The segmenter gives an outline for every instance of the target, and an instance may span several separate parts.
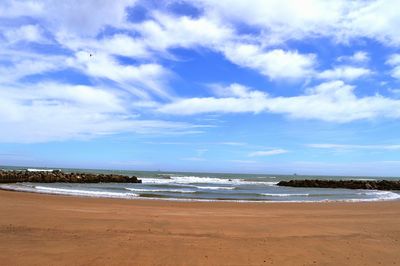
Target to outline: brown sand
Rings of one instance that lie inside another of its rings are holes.
[[[271,265],[400,265],[400,202],[358,203],[335,203],[269,204],[180,202],[83,198],[0,191],[0,265]]]

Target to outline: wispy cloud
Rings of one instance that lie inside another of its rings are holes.
[[[257,157],[268,156],[272,156],[282,154],[288,153],[288,151],[284,149],[271,149],[273,150],[258,151],[252,152],[247,155],[250,157]]]
[[[368,53],[364,51],[358,51],[353,54],[354,55],[348,56],[339,56],[337,59],[338,62],[342,62],[357,63],[365,63],[369,61],[370,59],[370,57]]]
[[[258,163],[257,161],[253,160],[238,160],[232,159],[234,160],[226,160],[226,162],[234,163],[243,164],[254,164]]]
[[[23,86],[0,86],[0,122],[2,126],[0,137],[0,142],[45,142],[58,140],[79,139],[85,139],[124,132],[133,132],[147,134],[172,134],[191,133],[200,129],[197,125],[184,122],[177,122],[160,120],[142,119],[135,113],[131,111],[126,103],[126,95],[101,87],[62,84],[58,83],[42,83],[37,85]]]
[[[345,144],[339,144],[325,143],[322,143],[318,144],[308,144],[307,146],[312,148],[327,149],[363,149],[382,150],[400,150],[400,144],[388,145],[365,145]]]
[[[385,63],[391,68],[390,73],[367,66],[375,54],[373,50],[360,51],[354,46],[343,56],[334,55],[333,63],[325,60],[318,50],[301,51],[290,44],[322,39],[337,44],[366,39],[381,43],[383,48],[393,46],[389,53],[400,46],[398,12],[400,4],[395,1],[307,1],[308,5],[297,0],[279,1],[252,0],[250,5],[245,1],[215,0],[181,1],[202,11],[196,16],[174,12],[168,8],[153,7],[140,22],[130,21],[132,8],[143,3],[139,0],[106,1],[100,6],[97,1],[87,0],[83,6],[76,0],[66,1],[21,1],[5,0],[0,2],[0,16],[4,21],[1,26],[0,61],[0,142],[42,142],[92,138],[99,136],[128,133],[143,134],[179,134],[202,133],[210,126],[196,123],[200,119],[219,126],[219,118],[199,117],[204,114],[277,114],[294,119],[317,120],[334,123],[348,123],[359,120],[400,119],[400,102],[394,89],[391,94],[381,95],[378,88],[359,93],[361,86],[354,83],[363,78],[371,78],[378,74],[386,78],[400,78],[400,54],[391,54]],[[205,50],[237,66],[235,72],[243,69],[270,81],[293,82],[293,91],[283,93],[247,78],[231,75],[229,80],[219,80],[219,76],[210,77],[210,82],[225,84],[224,93],[207,95],[199,90],[189,90],[195,82],[181,73],[173,73],[180,67],[173,67],[180,55],[175,51],[182,48],[194,53]],[[200,141],[194,145],[247,146],[245,142],[235,142],[233,137],[221,142],[216,138],[208,138],[217,141]],[[323,148],[386,149],[399,149],[394,145],[339,145]],[[252,156],[267,156],[280,154],[285,150],[255,151]],[[158,144],[191,145],[184,142],[165,141]],[[238,81],[248,81],[251,87],[234,83]],[[238,121],[224,119],[224,126]],[[176,79],[184,82],[174,87]],[[243,25],[250,30],[243,34]],[[199,115],[193,119],[182,116]],[[188,85],[188,90],[181,88],[184,83]],[[377,19],[382,23],[374,23]]]
[[[248,144],[244,142],[215,142],[215,144],[220,145],[235,146],[244,146]]]
[[[330,69],[323,71],[316,76],[319,78],[329,80],[343,80],[350,81],[364,77],[366,77],[372,75],[373,73],[370,69],[363,67],[357,67],[345,65],[343,66],[338,66],[332,69]]]
[[[197,149],[196,151],[197,157],[201,157],[209,150],[207,149],[201,148],[203,149]]]
[[[188,161],[204,161],[208,160],[202,157],[187,157],[185,158],[181,158],[181,160]]]
[[[173,142],[157,141],[146,141],[148,142],[143,142],[147,144],[164,145],[189,145],[194,146],[203,145],[217,145],[236,146],[244,146],[248,144],[244,142],[223,142],[225,141],[219,142],[205,142],[201,141],[197,142],[177,142],[171,141]]]
[[[323,83],[311,88],[306,89],[305,94],[291,97],[272,97],[260,90],[255,90],[239,84],[232,84],[226,88],[226,92],[231,92],[223,97],[199,97],[184,99],[180,99],[157,108],[160,113],[179,115],[191,115],[211,113],[268,113],[285,114],[292,118],[305,119],[311,119],[342,123],[351,122],[357,120],[387,118],[400,119],[400,100],[387,97],[377,94],[372,96],[358,97],[354,92],[355,86],[347,84],[342,81],[331,81]]]

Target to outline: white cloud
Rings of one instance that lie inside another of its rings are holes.
[[[398,29],[400,24],[400,19],[398,15],[398,11],[400,8],[400,2],[396,1],[376,0],[374,1],[369,1],[361,2],[358,8],[351,9],[348,16],[344,17],[343,30],[348,37],[352,38],[363,37],[367,37],[378,41],[385,45],[392,45],[396,46],[400,45],[400,37],[398,33]]]
[[[197,145],[210,146],[217,145],[236,146],[243,146],[247,145],[246,143],[242,142],[194,142],[196,143],[190,142],[145,142],[146,144],[165,145],[192,145],[190,146]],[[203,149],[205,153],[205,151],[207,150]]]
[[[373,74],[371,70],[360,64],[368,62],[369,56],[366,51],[358,51],[352,55],[339,59],[344,65],[318,72],[317,55],[310,52],[304,53],[292,48],[287,40],[326,37],[339,41],[348,41],[358,38],[368,37],[381,42],[385,45],[400,45],[398,4],[393,1],[363,1],[273,0],[269,1],[257,0],[244,1],[234,0],[198,0],[189,2],[201,6],[202,13],[196,17],[174,15],[152,10],[146,21],[136,24],[127,20],[127,8],[136,4],[137,0],[109,1],[29,1],[5,0],[0,3],[0,18],[13,19],[23,16],[32,18],[24,20],[13,20],[13,26],[1,26],[6,43],[0,44],[0,78],[2,94],[0,110],[4,124],[8,129],[0,135],[6,139],[22,139],[24,126],[31,129],[32,137],[27,140],[63,139],[78,136],[149,130],[153,128],[166,128],[173,131],[192,127],[185,123],[175,123],[167,121],[137,120],[131,108],[154,110],[164,114],[185,115],[208,113],[239,113],[243,112],[283,114],[291,118],[314,119],[336,122],[348,122],[361,119],[390,118],[400,118],[400,100],[378,95],[359,97],[353,92],[355,88],[340,81],[327,82],[307,90],[304,94],[288,97],[273,97],[264,92],[234,84],[212,97],[177,98],[167,84],[173,75],[158,58],[173,59],[172,48],[208,49],[221,54],[228,60],[236,65],[254,70],[272,80],[314,78],[350,81]],[[67,68],[77,70],[86,75],[95,86],[68,85],[51,82],[22,86],[18,81],[27,76],[44,74]],[[45,34],[55,40],[53,48],[41,54],[17,46],[23,41],[34,42],[46,42]],[[400,55],[395,54],[386,62],[393,67],[392,76],[400,79]],[[117,56],[126,56],[135,59],[135,63],[123,63]],[[21,89],[25,97],[16,97],[12,87]],[[71,125],[70,129],[62,129],[61,120]],[[19,132],[14,136],[10,133],[12,128]],[[111,85],[113,90],[106,89],[104,84]],[[49,54],[62,50],[62,55]],[[32,25],[18,24],[34,21]],[[166,99],[171,103],[163,104]]]
[[[135,58],[149,58],[151,54],[143,40],[139,38],[134,38],[128,35],[119,33],[111,36],[105,36],[99,39],[93,38],[85,38],[67,35],[63,36],[58,36],[58,41],[64,46],[74,51],[85,51],[89,53],[96,54],[98,53],[103,54],[115,55],[124,56]]]
[[[231,97],[217,98],[213,97],[203,98],[192,98],[179,100],[162,106],[157,110],[162,113],[180,115],[189,115],[205,113],[231,113],[252,112],[257,113],[265,110],[265,103],[267,96],[265,93],[258,91],[251,91],[243,86],[246,91],[246,94],[240,97],[234,95]],[[239,85],[234,85],[233,87],[241,86]]]
[[[258,70],[262,74],[272,79],[282,79],[287,78],[292,79],[305,78],[311,75],[316,62],[316,56],[312,54],[301,54],[296,51],[285,51],[281,49],[276,49],[268,51],[262,51],[259,46],[248,44],[234,44],[223,48],[225,56],[231,61],[236,64]]]
[[[185,157],[187,158],[183,158],[180,160],[191,161],[206,161],[206,159],[201,157]]]
[[[285,51],[281,49],[265,50],[259,44],[249,43],[255,39],[248,36],[242,36],[238,34],[230,27],[211,17],[192,18],[187,16],[176,17],[157,12],[153,12],[153,19],[134,26],[142,35],[142,40],[149,49],[160,51],[166,53],[168,49],[179,47],[194,49],[200,47],[208,48],[221,53],[230,61],[235,64],[245,67],[251,68],[272,79],[282,79],[284,78],[295,79],[307,77],[311,74],[316,63],[316,56],[313,54],[302,54],[294,50]]]
[[[332,69],[323,71],[316,76],[321,79],[334,80],[345,80],[349,81],[368,76],[372,74],[371,70],[366,68],[349,66],[339,66]]]
[[[400,95],[400,89],[388,89],[389,92],[395,95]]]
[[[254,164],[259,162],[252,160],[237,160],[233,159],[235,160],[226,160],[226,162],[228,162],[238,164]]]
[[[198,127],[187,123],[155,120],[138,119],[137,115],[128,108],[126,95],[122,95],[115,91],[100,88],[52,83],[45,83],[24,87],[8,86],[2,85],[0,89],[0,123],[2,127],[0,138],[0,142],[39,142],[58,141],[70,139],[82,139],[109,134],[128,132],[151,134],[189,133]]]
[[[286,153],[289,151],[282,149],[272,149],[274,150],[258,151],[252,152],[247,156],[252,157],[269,156],[277,155]]]
[[[400,144],[398,145],[365,145],[345,144],[339,144],[325,143],[322,143],[318,144],[308,144],[307,146],[314,148],[327,149],[363,149],[382,150],[400,150]]]
[[[124,27],[124,25],[127,21],[127,12],[126,8],[135,4],[137,0],[106,1],[108,0],[87,0],[82,2],[78,0],[62,1],[45,0],[43,3],[43,10],[41,16],[47,24],[49,29],[58,34],[69,34],[81,36],[95,36],[107,26],[120,27]]]
[[[47,72],[58,70],[66,67],[66,63],[67,57],[63,56],[47,55],[43,55],[27,52],[21,52],[5,48],[0,51],[0,62],[7,62],[4,64],[0,64],[0,82],[8,82],[8,83],[17,81],[21,78],[37,74],[43,74]]]
[[[290,39],[303,39],[311,37],[330,37],[337,41],[346,42],[353,39],[367,37],[378,41],[385,45],[400,45],[400,39],[398,32],[400,20],[397,12],[400,8],[400,4],[396,1],[377,0],[373,1],[353,1],[339,0],[335,1],[309,0],[300,1],[294,0],[251,0],[247,1],[235,0],[198,0],[187,2],[194,3],[204,9],[208,16],[217,17],[221,20],[228,21],[234,24],[244,24],[258,28],[265,33],[266,43],[282,43]]]
[[[216,142],[218,143],[214,143],[217,144],[221,145],[234,146],[244,146],[247,144],[243,142]]]
[[[349,57],[350,61],[352,61],[358,63],[366,62],[370,60],[368,53],[364,51],[359,51],[355,53],[354,54],[350,59]]]
[[[394,67],[391,72],[392,77],[398,79],[400,79],[400,65],[399,65],[395,67]]]
[[[197,157],[200,157],[204,155],[208,150],[209,149],[203,149],[205,148],[201,149],[197,149],[196,151]]]
[[[23,25],[23,26],[16,28],[8,29],[4,30],[4,33],[3,33],[6,38],[8,42],[12,43],[21,42],[19,41],[36,42],[45,42],[47,41],[43,34],[43,32],[41,28],[37,25]]]
[[[69,59],[67,64],[71,67],[77,68],[92,77],[105,78],[116,82],[125,89],[140,98],[149,99],[151,94],[161,97],[167,98],[171,98],[165,86],[167,78],[171,73],[161,65],[152,63],[136,65],[123,65],[118,62],[113,57],[106,54],[97,53],[96,55],[81,51],[76,53],[75,59]]]
[[[370,59],[369,55],[367,52],[363,51],[358,51],[353,54],[354,55],[348,56],[341,56],[337,58],[337,61],[341,62],[358,63],[365,63],[369,61]]]
[[[400,79],[400,54],[392,54],[386,62],[386,64],[387,64],[393,67],[393,68],[391,71],[391,75],[393,78]]]
[[[77,0],[63,1],[43,0],[39,1],[11,0],[3,0],[0,4],[0,17],[12,18],[24,16],[28,16],[40,20],[48,30],[52,31],[56,35],[94,36],[95,36],[107,26],[119,28],[124,28],[127,21],[127,7],[131,7],[135,5],[138,0],[123,0],[119,1],[95,0],[87,0],[83,2]]]
[[[12,0],[3,0],[0,4],[0,17],[11,18],[16,17],[25,16],[28,14],[31,16],[37,16],[43,13],[44,7],[44,3],[42,3],[38,1],[32,1],[28,0],[24,1]]]
[[[205,17],[194,18],[186,16],[181,16],[177,17],[158,12],[153,12],[152,19],[136,25],[132,25],[137,31],[141,33],[144,42],[151,48],[160,51],[166,50],[170,48],[181,47],[185,48],[208,47],[213,48],[234,37],[234,31],[229,27]]]
[[[190,115],[206,113],[241,113],[248,112],[257,113],[264,112],[289,115],[288,117],[306,119],[314,119],[333,122],[348,122],[363,119],[390,118],[400,118],[400,101],[379,95],[369,96],[358,98],[354,93],[354,86],[347,85],[341,81],[330,81],[306,90],[306,94],[298,96],[288,97],[270,97],[267,93],[250,89],[242,86],[242,90],[247,92],[240,96],[233,94],[231,96],[218,98],[214,97],[182,99],[162,106],[158,108],[158,112],[179,115]],[[233,85],[236,87],[241,85]]]
[[[388,59],[386,62],[386,64],[394,66],[399,65],[400,65],[400,54],[392,54]]]
[[[210,16],[217,16],[224,20],[236,23],[243,23],[263,29],[270,36],[278,41],[285,40],[290,38],[295,39],[301,38],[305,35],[318,35],[330,32],[335,28],[335,24],[340,22],[345,7],[352,4],[345,5],[345,1],[328,1],[308,0],[304,1],[288,0],[273,0],[269,1],[257,0],[244,1],[236,0],[199,0],[192,1],[203,7]]]

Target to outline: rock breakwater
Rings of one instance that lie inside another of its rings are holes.
[[[278,186],[301,187],[327,188],[337,188],[356,189],[360,189],[383,190],[400,190],[400,180],[382,180],[378,181],[372,180],[291,180],[289,181],[281,181],[277,184]]]
[[[102,183],[100,182],[109,183],[141,183],[141,180],[134,176],[131,177],[122,175],[110,174],[77,173],[66,173],[59,170],[47,171],[6,171],[2,170],[0,173],[0,183],[32,182],[41,183],[54,183],[58,182],[65,183]]]

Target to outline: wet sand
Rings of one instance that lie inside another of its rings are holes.
[[[0,265],[7,265],[400,265],[400,201],[364,203],[270,203],[175,202],[169,201],[105,199],[60,196],[4,191],[0,191]]]

